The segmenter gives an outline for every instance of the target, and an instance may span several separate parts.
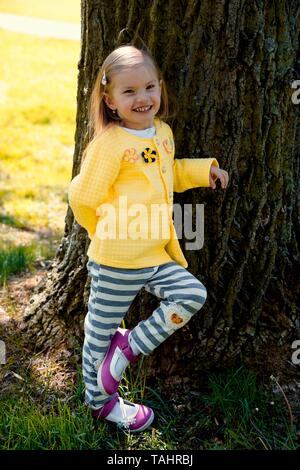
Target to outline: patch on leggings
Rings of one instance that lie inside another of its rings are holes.
[[[171,317],[171,321],[176,324],[179,324],[183,322],[183,320],[178,314],[174,313],[172,313],[170,319]]]
[[[179,304],[174,303],[172,304],[164,307],[163,312],[164,310],[164,315],[166,323],[171,329],[175,329],[180,328],[186,324],[190,319],[192,315],[185,311]]]

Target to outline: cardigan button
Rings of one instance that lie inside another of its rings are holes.
[[[166,166],[163,166],[162,168],[162,172],[165,173],[166,173],[167,169],[166,170]]]
[[[173,194],[171,190],[169,193],[169,197],[172,198],[173,196]]]

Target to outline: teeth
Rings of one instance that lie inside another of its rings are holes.
[[[146,111],[150,109],[150,106],[146,107],[136,108],[136,111],[141,112]]]

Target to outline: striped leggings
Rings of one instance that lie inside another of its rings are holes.
[[[175,331],[185,325],[195,313],[201,309],[206,299],[207,292],[205,286],[195,277],[184,268],[174,262],[152,267],[137,269],[125,269],[96,264],[90,260],[87,265],[89,275],[91,279],[91,286],[88,304],[88,311],[85,318],[84,327],[85,336],[82,357],[83,378],[85,383],[85,402],[93,409],[98,409],[112,398],[102,395],[97,386],[97,370],[103,359],[113,336],[134,299],[142,287],[147,291],[162,299],[159,305],[147,319],[139,322],[132,330],[131,336],[134,344],[142,354],[148,355]]]

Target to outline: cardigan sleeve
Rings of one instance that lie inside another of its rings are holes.
[[[116,154],[109,149],[110,145],[100,137],[91,143],[87,150],[86,155],[79,174],[73,178],[69,186],[68,195],[70,206],[78,223],[87,230],[90,240],[95,233],[98,218],[96,215],[96,209],[107,197],[110,189],[116,179],[120,169],[120,160]]]
[[[209,178],[211,165],[219,167],[218,161],[214,158],[196,158],[194,159],[190,158],[188,159],[185,158],[181,159],[174,159],[173,164],[174,192],[183,192],[189,189],[197,187],[210,187]]]
[[[174,136],[171,128],[168,125],[168,130],[170,133],[170,137],[173,143],[173,170],[174,192],[183,192],[189,189],[200,187],[210,187],[209,178],[211,165],[219,167],[218,161],[214,158],[190,158],[176,159],[174,158],[175,150]]]

